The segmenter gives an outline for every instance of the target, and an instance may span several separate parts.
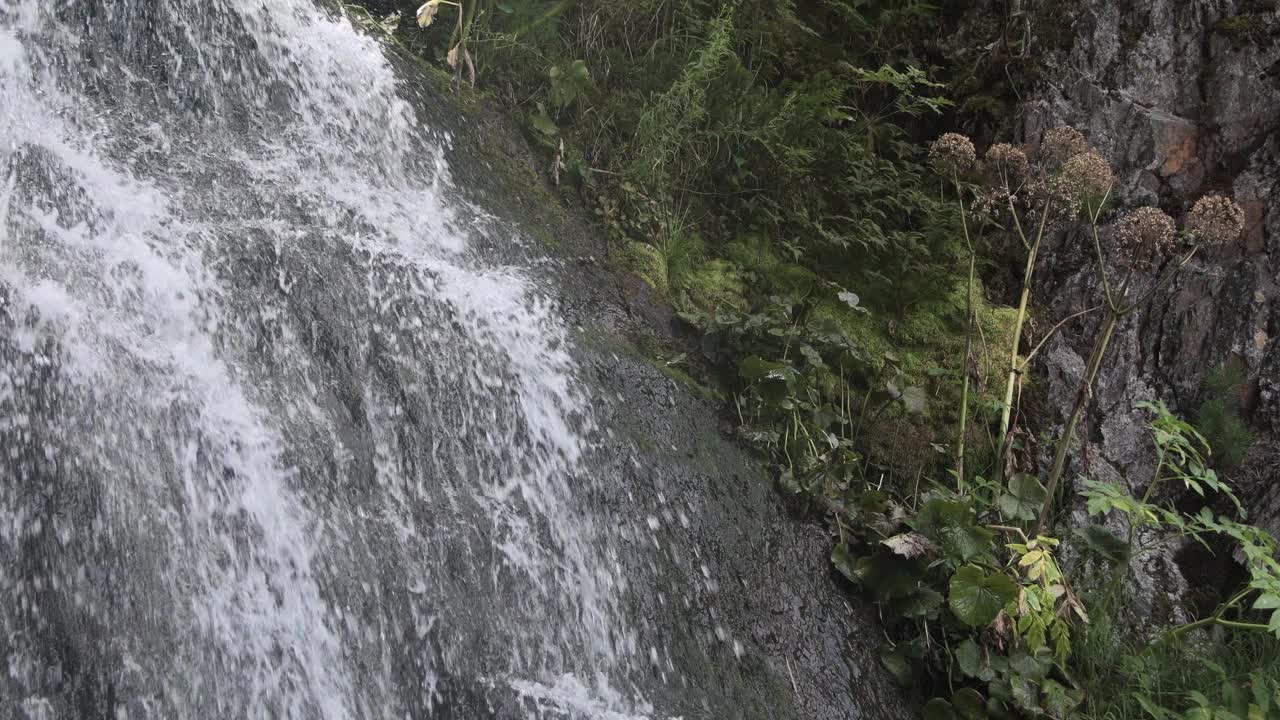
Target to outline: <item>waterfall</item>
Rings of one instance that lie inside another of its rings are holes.
[[[480,718],[536,709],[550,717],[628,718],[656,714],[637,684],[652,660],[623,608],[629,590],[615,521],[585,500],[610,488],[592,460],[606,449],[565,328],[529,254],[501,223],[461,199],[443,156],[451,138],[418,119],[377,41],[354,29],[340,11],[305,0],[0,0],[0,648],[8,664],[0,680],[0,715],[35,718]]]

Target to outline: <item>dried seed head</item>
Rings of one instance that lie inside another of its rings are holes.
[[[986,152],[983,162],[983,172],[989,182],[1016,186],[1026,178],[1029,164],[1025,153],[1020,149],[1010,144],[1000,143],[991,146]]]
[[[1078,217],[1081,203],[1078,194],[1057,180],[1047,181],[1042,178],[1034,178],[1026,184],[1024,194],[1028,198],[1029,214],[1038,221],[1043,216],[1046,229],[1060,228],[1068,224]]]
[[[1100,203],[1112,186],[1114,179],[1112,171],[1107,161],[1095,152],[1090,151],[1075,156],[1067,160],[1058,176],[1054,179],[1054,184],[1058,186],[1058,192],[1071,197],[1091,208]]]
[[[1156,207],[1143,207],[1128,212],[1119,221],[1113,245],[1114,249],[1112,257],[1118,264],[1139,267],[1147,267],[1159,261],[1169,254],[1175,246],[1176,226],[1172,218]]]
[[[966,136],[955,133],[946,133],[930,144],[929,155],[939,172],[947,176],[960,175],[968,172],[974,164],[976,159],[976,150],[971,140]]]
[[[1245,217],[1243,209],[1231,199],[1218,195],[1204,196],[1195,203],[1187,219],[1187,228],[1199,243],[1209,244],[1228,243],[1238,239],[1244,229]]]
[[[1069,127],[1058,127],[1046,131],[1043,136],[1041,148],[1042,156],[1053,160],[1062,165],[1072,158],[1088,152],[1088,143],[1082,134],[1076,129]]]

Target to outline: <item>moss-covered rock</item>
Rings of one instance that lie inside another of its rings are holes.
[[[651,245],[635,241],[626,241],[617,254],[618,266],[638,276],[654,289],[665,295],[669,290],[666,262],[659,250]]]

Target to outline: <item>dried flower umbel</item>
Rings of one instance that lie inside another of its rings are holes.
[[[976,150],[971,140],[966,136],[956,133],[946,133],[934,141],[929,147],[929,155],[939,172],[947,177],[955,177],[967,173],[973,166],[976,160]]]
[[[1109,192],[1114,181],[1114,176],[1110,166],[1103,157],[1092,150],[1072,157],[1064,164],[1062,170],[1055,178],[1056,192],[1073,198],[1094,212]]]
[[[1041,155],[1056,162],[1061,165],[1074,157],[1085,153],[1089,150],[1087,141],[1079,131],[1070,127],[1059,127],[1048,130],[1044,134],[1041,146]]]
[[[1128,213],[1118,222],[1112,255],[1115,265],[1129,266],[1118,285],[1113,285],[1108,278],[1108,269],[1095,223],[1092,228],[1099,275],[1105,295],[1105,318],[1100,328],[1063,435],[1058,439],[1053,462],[1046,483],[1046,496],[1031,534],[1039,534],[1048,522],[1053,498],[1066,465],[1066,458],[1077,425],[1091,397],[1094,384],[1120,320],[1144,305],[1166,287],[1204,244],[1237,238],[1243,228],[1243,213],[1235,203],[1225,198],[1209,197],[1197,203],[1187,223],[1192,236],[1197,242],[1175,262],[1169,264],[1146,291],[1131,299],[1129,295],[1131,281],[1140,276],[1134,270],[1171,254],[1175,247],[1176,229],[1173,219],[1157,208],[1139,208]]]
[[[1245,217],[1243,209],[1231,199],[1218,195],[1204,196],[1195,203],[1187,219],[1187,228],[1198,242],[1205,244],[1218,244],[1232,242],[1239,238],[1244,229]]]
[[[1029,166],[1028,158],[1022,150],[1012,145],[1004,143],[1000,143],[991,146],[984,155],[982,168],[984,177],[990,182],[1003,186],[1007,190],[1011,190],[1023,182],[1027,177]]]
[[[1139,268],[1149,267],[1160,262],[1175,249],[1176,227],[1173,219],[1157,207],[1143,207],[1128,212],[1119,221],[1113,243],[1112,259],[1117,265]]]

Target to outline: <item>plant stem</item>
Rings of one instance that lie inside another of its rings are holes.
[[[969,253],[969,263],[966,298],[966,314],[965,351],[961,368],[963,377],[960,415],[955,455],[955,462],[957,477],[957,489],[960,494],[966,493],[966,483],[964,467],[965,461],[965,443],[967,427],[970,384],[969,362],[972,351],[974,322],[973,297],[976,269],[976,256],[968,230],[961,187],[957,178],[955,182],[965,242]]]
[[[1057,486],[1065,466],[1066,456],[1071,444],[1075,429],[1091,395],[1091,391],[1120,316],[1114,309],[1109,309],[1101,332],[1097,339],[1086,370],[1086,374],[1077,396],[1076,401],[1062,436],[1058,442],[1053,465],[1046,486],[1046,496],[1037,521],[1031,534],[1037,536],[1047,524],[1054,501]]]
[[[956,466],[958,490],[963,495],[966,490],[966,484],[964,471],[965,453],[965,441],[967,425],[970,385],[969,360],[972,352],[973,334],[973,325],[972,292],[975,274],[976,257],[971,252],[969,266],[968,291],[966,309],[966,335],[965,352],[962,361],[962,369],[963,377],[960,416],[956,449]]]
[[[997,453],[995,474],[997,479],[1002,478],[1009,441],[1009,433],[1015,389],[1020,372],[1019,351],[1023,326],[1025,322],[1036,261],[1045,230],[1049,208],[1047,204],[1041,216],[1034,242],[1028,244],[1023,237],[1023,242],[1028,251],[1024,274],[1010,351],[1010,357],[1003,405],[1001,411],[998,439],[999,444]],[[1013,209],[1011,201],[1010,208],[1016,223],[1018,214]],[[1019,235],[1023,235],[1021,224],[1016,224]]]

